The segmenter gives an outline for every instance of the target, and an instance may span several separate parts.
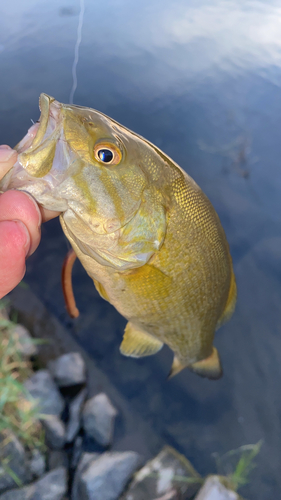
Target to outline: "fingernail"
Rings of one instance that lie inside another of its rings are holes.
[[[29,232],[27,228],[24,223],[18,220],[13,220],[19,227],[22,232],[24,232],[26,239],[26,241],[24,245],[25,255],[27,258],[29,255],[29,254],[31,247],[31,241]]]
[[[36,209],[38,216],[39,219],[38,224],[38,229],[42,228],[41,227],[42,221],[42,215],[39,207],[38,204],[33,196],[29,193],[23,190],[22,192],[27,196],[29,197],[29,198],[33,203]]]
[[[9,159],[17,152],[9,147],[10,146],[5,145],[1,145],[0,148],[0,162],[5,162],[9,160]]]

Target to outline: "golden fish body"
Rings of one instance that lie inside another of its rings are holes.
[[[233,312],[236,299],[236,285],[227,241],[218,217],[208,198],[191,178],[158,148],[106,116],[89,108],[61,104],[43,93],[40,98],[41,119],[35,138],[27,136],[18,144],[19,160],[1,183],[0,189],[18,188],[27,191],[46,208],[62,212],[60,220],[64,232],[85,269],[93,279],[100,294],[113,305],[128,320],[121,348],[123,354],[138,357],[156,353],[165,343],[175,352],[172,374],[186,366],[204,376],[217,379],[221,373],[220,361],[213,345],[214,332]]]

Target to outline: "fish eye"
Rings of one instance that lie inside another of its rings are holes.
[[[113,154],[111,150],[107,149],[100,149],[98,152],[98,156],[102,162],[109,163],[111,162],[113,158]]]
[[[119,164],[122,158],[122,154],[118,147],[114,145],[102,144],[97,144],[94,148],[94,153],[96,160],[107,165],[115,165]]]

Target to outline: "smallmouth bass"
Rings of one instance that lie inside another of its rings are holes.
[[[30,193],[44,208],[61,212],[60,218],[61,226],[75,253],[94,282],[99,294],[112,304],[128,320],[120,350],[126,356],[138,357],[156,354],[166,342],[175,355],[171,371],[172,376],[186,367],[202,376],[217,379],[222,374],[219,356],[213,344],[215,330],[232,316],[236,300],[236,286],[228,244],[217,214],[210,202],[194,180],[157,147],[100,112],[84,107],[62,104],[45,94],[40,95],[41,122],[33,127],[16,148],[19,154],[17,162],[0,183],[0,190],[19,189]]]

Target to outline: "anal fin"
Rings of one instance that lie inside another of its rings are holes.
[[[120,347],[120,351],[123,355],[137,358],[152,355],[158,352],[162,347],[163,343],[154,337],[150,334],[142,330],[130,322],[128,322],[125,329],[123,340]]]
[[[213,349],[212,354],[208,357],[195,363],[187,367],[192,371],[201,376],[204,377],[215,380],[220,378],[223,374],[220,360],[219,355],[217,350],[214,346]]]

